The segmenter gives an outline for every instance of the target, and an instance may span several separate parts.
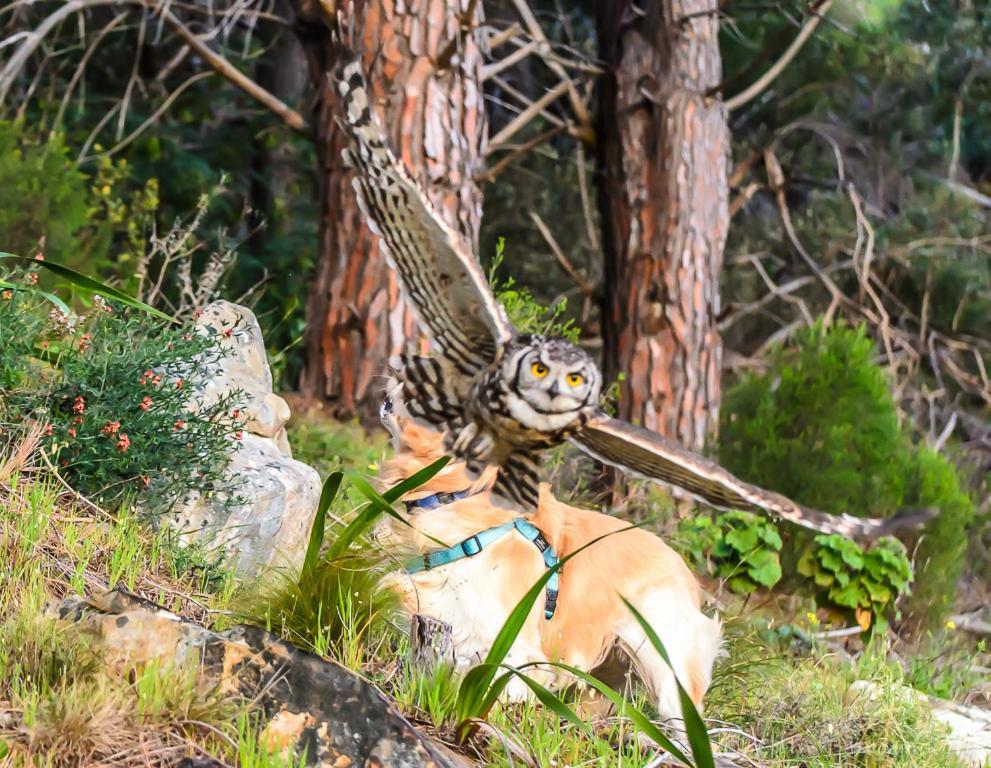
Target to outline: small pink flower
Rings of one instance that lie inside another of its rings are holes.
[[[185,387],[185,383],[184,379],[181,378],[176,381],[175,385],[177,389],[181,390]]]
[[[77,430],[73,427],[69,427],[67,431],[68,431],[68,435],[73,438],[76,438],[77,434]]]
[[[28,286],[32,286],[36,285],[39,279],[38,273],[33,272],[29,272],[26,277],[25,282]]]
[[[131,442],[127,434],[121,432],[116,442],[116,446],[121,453],[126,453],[130,446]]]
[[[141,402],[139,406],[140,410],[146,411],[150,410],[153,404],[153,399],[149,396],[145,396]]]
[[[243,439],[243,430],[237,430],[234,435],[235,439],[239,441]]]
[[[78,414],[82,414],[85,410],[85,400],[82,396],[78,396],[74,398],[72,409],[73,413]]]
[[[34,255],[34,260],[39,261],[43,261],[45,260],[45,256],[43,252],[40,251]]]
[[[175,420],[175,422],[173,427],[174,431],[182,431],[185,427],[185,422],[181,419]]]
[[[80,352],[84,352],[89,346],[92,338],[92,334],[86,333],[81,336],[78,348]]]
[[[104,434],[111,436],[116,435],[120,428],[120,421],[113,421],[111,422],[107,422],[101,431]]]
[[[231,338],[233,335],[233,328],[228,328],[223,331],[224,338]]]
[[[147,488],[150,484],[151,481],[149,476],[145,475],[141,476],[142,487]]]
[[[13,295],[11,290],[3,290],[0,294],[0,299],[6,301],[11,300]]]
[[[47,436],[52,436],[53,432],[53,427],[51,424],[47,424],[45,427],[44,431],[44,435]]]

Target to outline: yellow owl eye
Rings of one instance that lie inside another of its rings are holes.
[[[576,387],[580,386],[584,382],[584,378],[581,374],[577,373],[568,374],[566,379],[568,384],[572,387]]]
[[[534,362],[531,367],[531,372],[534,377],[539,378],[543,378],[548,374],[549,370],[546,366],[539,362]]]

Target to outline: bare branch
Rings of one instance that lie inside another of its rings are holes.
[[[564,94],[568,87],[567,83],[561,82],[520,113],[495,136],[491,138],[485,154],[490,154],[498,149],[523,128],[546,107]]]
[[[477,182],[490,182],[521,157],[564,131],[565,127],[561,126],[554,126],[514,149],[508,154],[482,173],[474,177]],[[506,149],[505,146],[496,149]]]
[[[595,289],[576,269],[567,258],[549,229],[539,215],[534,211],[530,211],[530,217],[551,249],[556,260],[568,276],[572,278],[583,294],[589,297],[595,297]]]
[[[163,21],[218,73],[281,118],[286,125],[298,132],[307,134],[308,130],[305,119],[297,112],[242,73],[228,61],[208,47],[200,38],[195,35],[170,11],[157,5],[151,0],[69,0],[42,21],[40,25],[28,34],[0,73],[0,105],[4,102],[18,74],[32,54],[55,27],[71,15],[90,8],[107,5],[119,5],[125,3],[142,7],[153,12],[161,10]]]
[[[805,43],[811,36],[832,4],[833,0],[819,0],[810,11],[810,15],[796,37],[782,55],[757,81],[740,93],[725,101],[726,110],[731,112],[746,104],[766,89],[781,73],[791,62]]]

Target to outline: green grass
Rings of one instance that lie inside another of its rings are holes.
[[[174,668],[151,664],[133,670],[129,676],[107,673],[96,648],[79,632],[48,617],[45,606],[68,596],[90,594],[116,585],[133,590],[189,618],[207,622],[210,609],[223,609],[234,582],[200,560],[198,553],[177,550],[166,533],[151,534],[132,517],[103,515],[70,500],[50,474],[11,468],[9,450],[0,454],[0,626],[0,762],[13,765],[78,766],[111,758],[137,766],[177,762],[182,756],[215,755],[226,764],[265,767],[285,764],[258,750],[257,735],[238,728],[249,714],[249,704],[220,694],[194,667]]]
[[[104,674],[98,654],[78,635],[44,617],[48,601],[118,585],[133,589],[190,618],[206,623],[228,624],[248,615],[300,646],[338,660],[379,685],[422,729],[452,744],[456,743],[459,677],[448,669],[416,670],[408,663],[409,640],[396,618],[393,599],[378,588],[380,576],[391,566],[364,536],[344,555],[320,558],[306,576],[280,571],[236,594],[233,580],[201,551],[177,549],[167,533],[151,533],[129,516],[105,517],[68,502],[57,483],[45,473],[3,475],[0,470],[0,565],[6,575],[0,584],[0,709],[14,717],[0,725],[0,754],[12,752],[15,764],[70,765],[131,747],[143,738],[154,756],[207,752],[238,768],[268,768],[301,762],[268,752],[259,736],[257,713],[203,685],[194,670],[146,666],[127,679]],[[852,663],[839,660],[824,647],[796,647],[781,633],[767,631],[745,605],[733,604],[748,619],[728,619],[728,655],[718,664],[706,711],[717,752],[740,753],[764,766],[960,767],[947,749],[940,729],[923,706],[893,692],[898,684],[914,685],[933,694],[961,696],[971,682],[964,665],[973,648],[951,634],[952,644],[940,635],[907,661],[908,672],[889,662],[879,646]],[[486,766],[536,765],[645,767],[657,759],[657,750],[641,741],[628,717],[589,716],[585,732],[545,706],[496,704],[466,748]],[[298,456],[324,455],[327,470],[345,465],[364,472],[381,457],[381,443],[362,443],[350,426],[340,435],[323,420],[290,432]],[[341,494],[329,510],[328,539],[343,530],[334,518],[348,519],[360,494]],[[874,701],[850,700],[847,688],[856,679],[874,680],[892,693]],[[778,600],[760,611],[795,612],[797,605]],[[649,713],[650,705],[634,689],[633,704]]]

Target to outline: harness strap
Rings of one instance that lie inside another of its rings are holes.
[[[442,492],[429,495],[419,499],[406,501],[405,504],[407,511],[411,511],[415,509],[426,510],[431,510],[464,498],[470,495],[470,489],[454,492]]]
[[[558,559],[552,547],[539,529],[525,518],[521,517],[495,527],[484,530],[448,548],[426,552],[422,556],[412,559],[405,568],[406,574],[413,574],[434,569],[480,553],[483,549],[514,529],[536,546],[541,553],[546,567],[553,568],[558,564]],[[559,574],[556,570],[550,575],[545,588],[545,600],[544,613],[545,619],[550,620],[555,613],[559,589]]]

